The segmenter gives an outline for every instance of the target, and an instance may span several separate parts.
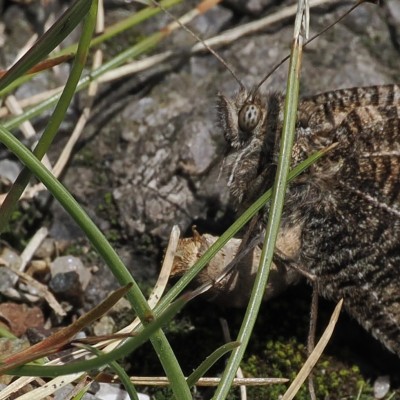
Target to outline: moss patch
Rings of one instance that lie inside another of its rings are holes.
[[[249,377],[278,377],[287,378],[292,381],[308,357],[305,345],[301,343],[294,337],[288,339],[281,337],[276,339],[271,339],[267,341],[263,350],[260,354],[248,356],[243,365],[244,374]],[[366,383],[361,375],[358,367],[353,365],[348,366],[337,361],[330,356],[323,355],[314,370],[314,385],[316,393],[318,399],[329,399],[356,398],[360,388],[363,387],[363,392],[371,398],[372,394],[372,388]],[[249,397],[254,400],[258,399],[277,398],[285,392],[289,385],[274,385],[262,388],[249,388]],[[296,399],[303,400],[309,399],[307,384],[304,384],[297,395]]]

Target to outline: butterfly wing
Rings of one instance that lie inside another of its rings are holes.
[[[343,298],[346,310],[390,350],[400,355],[400,89],[396,86],[385,86],[380,88],[352,89],[357,94],[349,102],[359,99],[352,107],[340,97],[340,92],[333,92],[335,100],[324,102],[328,94],[311,99],[302,106],[308,108],[309,114],[303,121],[303,129],[296,144],[299,159],[324,144],[338,143],[337,147],[309,171],[309,173],[289,190],[289,213],[297,218],[297,222],[302,224],[300,263],[317,277],[322,296],[336,300]],[[322,119],[322,113],[326,113],[329,106],[335,109],[327,112],[333,117]],[[312,128],[307,130],[306,119]]]

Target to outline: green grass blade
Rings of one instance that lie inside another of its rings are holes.
[[[91,387],[92,382],[90,382],[87,384],[81,389],[79,391],[76,395],[69,399],[72,400],[82,400],[84,397],[88,392]]]
[[[65,39],[68,35],[82,20],[89,10],[92,3],[92,0],[76,0],[64,13],[47,32],[45,32],[26,54],[0,79],[0,91],[6,87],[17,78],[21,76],[32,67],[42,60],[60,43]]]
[[[139,24],[155,15],[161,11],[159,8],[152,7],[148,7],[130,16],[124,20],[106,29],[104,33],[92,39],[90,43],[90,48],[98,45],[112,38],[123,31]],[[4,89],[0,91],[0,96],[6,95],[31,79],[35,74],[30,75],[24,75],[12,82]],[[77,43],[67,47],[60,51],[53,54],[55,56],[75,53],[77,49]],[[165,0],[160,3],[166,10],[174,5],[182,2],[182,0]]]
[[[108,365],[110,368],[119,378],[129,395],[131,400],[140,400],[137,392],[128,375],[122,367],[115,361],[111,361]],[[81,346],[98,356],[99,356],[105,353],[92,346],[86,345]]]
[[[249,302],[237,339],[242,345],[233,351],[227,365],[216,391],[213,399],[218,400],[224,400],[228,394],[237,371],[239,367],[251,335],[263,297],[269,274],[275,248],[276,239],[278,234],[286,190],[290,164],[292,148],[294,140],[299,92],[299,84],[302,50],[302,43],[301,38],[295,38],[293,42],[289,68],[288,82],[285,103],[283,130],[282,135],[278,165],[274,184],[268,221],[266,229],[265,239],[261,255],[260,263]]]
[[[78,48],[77,55],[74,61],[68,80],[55,109],[43,134],[34,150],[35,156],[40,160],[47,152],[57,133],[59,128],[65,117],[67,110],[74,95],[87,58],[89,44],[93,34],[96,22],[97,8],[98,4],[97,1],[93,1],[89,12],[84,24],[83,29]],[[0,234],[7,228],[8,223],[20,197],[28,184],[31,177],[31,173],[28,168],[24,168],[19,175],[13,185],[0,208]],[[54,31],[52,27],[48,32]]]
[[[76,91],[82,90],[88,87],[91,81],[95,80],[105,73],[123,64],[127,61],[140,55],[152,49],[165,38],[165,34],[162,32],[158,32],[146,38],[130,48],[127,49],[111,60],[105,63],[100,67],[93,71],[88,75],[84,76],[79,82],[77,86]],[[13,129],[19,126],[20,124],[37,116],[56,104],[60,97],[60,94],[56,94],[51,97],[40,104],[32,107],[24,113],[13,118],[4,123],[4,127],[7,129]]]
[[[105,29],[104,33],[101,34],[92,39],[90,46],[91,47],[97,46],[102,43],[131,28],[156,15],[162,11],[162,9],[157,7],[152,6],[141,10],[121,21]],[[165,0],[160,2],[160,6],[165,9],[167,9],[173,6],[182,2],[182,0]],[[54,54],[54,56],[57,56],[76,52],[77,45],[72,45],[67,47],[61,51]]]
[[[34,376],[53,377],[98,369],[117,360],[127,356],[143,344],[163,326],[169,322],[184,306],[187,302],[186,297],[182,297],[177,300],[161,315],[148,324],[134,337],[127,339],[122,345],[108,353],[104,353],[90,360],[78,361],[68,364],[60,366],[48,366],[26,365],[7,371],[7,375],[24,376]],[[182,399],[191,399],[191,397],[179,397]]]
[[[0,124],[0,141],[24,163],[39,179],[50,191],[53,195],[81,228],[97,251],[106,263],[120,284],[125,285],[131,282],[133,285],[127,295],[127,298],[142,322],[146,323],[153,315],[142,292],[117,254],[101,232],[76,201],[73,197],[55,177],[42,165],[40,161],[7,130]],[[191,399],[190,391],[182,371],[170,346],[163,332],[160,330],[155,333],[151,340],[164,369],[171,383],[172,389],[176,397],[183,400],[187,399]]]
[[[204,376],[209,369],[222,357],[227,353],[232,351],[241,344],[238,342],[231,342],[222,346],[217,349],[200,364],[190,375],[187,379],[187,382],[190,387],[194,386],[199,379]]]

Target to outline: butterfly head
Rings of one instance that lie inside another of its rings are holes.
[[[265,117],[265,107],[258,93],[249,92],[242,87],[234,99],[230,99],[219,93],[217,106],[218,108],[220,124],[224,132],[225,138],[230,147],[237,149],[247,145],[254,137],[259,136]]]
[[[256,91],[249,92],[242,88],[232,100],[219,94],[218,107],[220,123],[223,130],[225,139],[228,145],[227,153],[224,162],[223,169],[227,177],[227,183],[234,203],[237,207],[251,201],[258,194],[260,185],[264,187],[270,168],[265,164],[270,162],[272,152],[274,151],[275,131],[269,127],[267,116],[271,114],[269,109],[272,103],[268,100],[266,104]]]

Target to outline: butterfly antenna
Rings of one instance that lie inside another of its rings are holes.
[[[303,46],[304,47],[306,46],[318,37],[323,34],[334,26],[342,20],[353,11],[360,5],[366,2],[372,2],[369,0],[358,0],[357,3],[352,6],[341,16],[335,21],[306,41]],[[285,57],[277,64],[273,68],[258,84],[254,90],[255,94],[260,88],[273,73],[285,62],[290,58],[290,54]],[[374,3],[377,1],[371,1]]]
[[[165,8],[161,4],[155,0],[151,0],[151,4],[152,3],[163,11],[179,25],[183,29],[203,45],[205,49],[209,51],[231,74],[232,76],[243,90],[244,86],[241,81],[238,77],[233,70],[221,56],[215,51],[202,39],[196,34],[187,27],[181,20],[177,18]],[[197,12],[200,13],[199,8],[197,6]],[[192,18],[192,12],[190,16]],[[203,12],[205,11],[200,11]]]

